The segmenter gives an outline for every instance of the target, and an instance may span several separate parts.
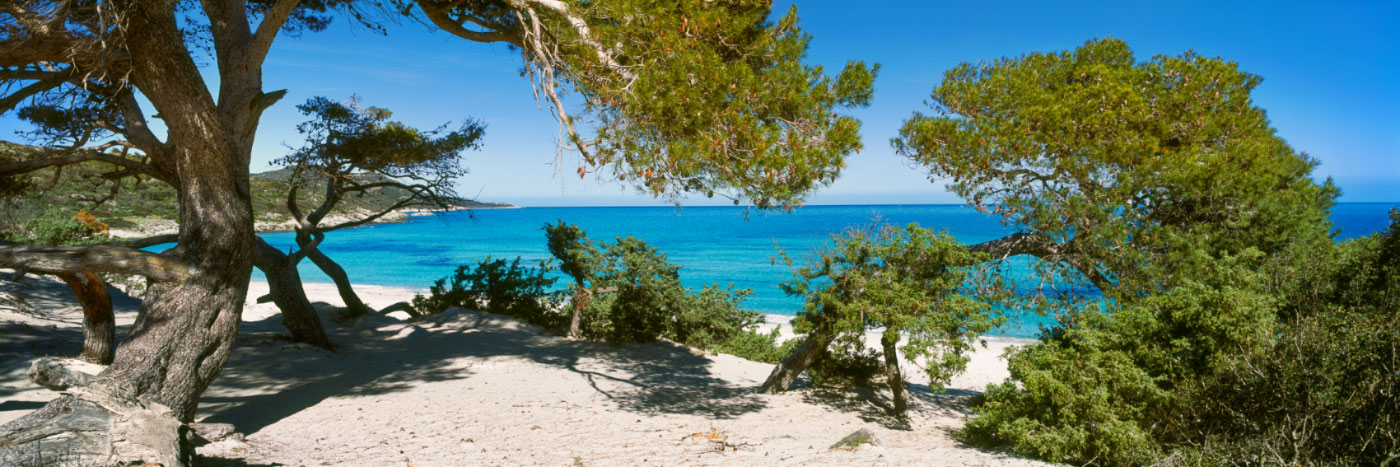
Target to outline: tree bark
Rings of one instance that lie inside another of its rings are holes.
[[[259,238],[255,242],[254,264],[266,275],[269,286],[269,292],[282,314],[282,322],[290,333],[293,340],[306,343],[329,350],[334,350],[333,345],[325,333],[321,322],[305,293],[297,267],[299,257],[286,255]]]
[[[885,363],[885,369],[892,394],[893,414],[901,417],[907,411],[907,394],[900,370],[897,349],[899,338],[898,329],[888,328],[883,332],[881,341]]]
[[[316,243],[319,243],[319,237],[314,244],[309,235],[304,242],[302,233],[298,232],[297,239],[301,252],[329,277],[333,280],[339,294],[346,306],[345,317],[359,317],[375,311],[363,303],[356,293],[343,268],[330,258],[320,251]],[[316,236],[323,236],[323,233],[317,232]]]
[[[184,425],[193,421],[200,396],[216,378],[232,353],[252,266],[254,230],[249,187],[249,161],[256,119],[252,100],[261,94],[261,58],[248,49],[247,10],[237,3],[202,2],[209,17],[221,76],[217,103],[194,62],[176,17],[175,5],[167,0],[135,0],[122,4],[126,47],[131,53],[131,81],[163,116],[167,138],[164,147],[148,149],[177,174],[179,245],[160,256],[180,259],[188,268],[175,277],[153,284],[137,319],[110,366],[97,377],[100,383],[73,388],[45,407],[0,428],[0,448],[70,441],[103,465],[149,462],[183,466],[192,460]]]
[[[816,362],[835,339],[835,333],[827,326],[820,326],[809,335],[800,347],[778,364],[760,388],[760,393],[776,394],[784,392],[795,382],[799,375]]]
[[[64,273],[58,275],[72,290],[83,311],[83,346],[79,357],[85,361],[105,365],[112,363],[115,349],[115,328],[114,313],[111,300],[106,284],[97,273],[90,272],[81,273]]]
[[[591,291],[579,284],[578,292],[574,296],[574,305],[568,335],[571,337],[581,337],[581,318],[582,310],[586,308],[591,301]]]

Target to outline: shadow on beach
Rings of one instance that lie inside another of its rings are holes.
[[[458,359],[512,358],[565,369],[586,379],[592,390],[626,410],[642,413],[677,413],[729,418],[763,409],[766,405],[754,388],[736,387],[710,373],[708,359],[677,346],[664,344],[613,346],[605,343],[573,340],[541,334],[539,329],[499,315],[461,310],[454,310],[407,323],[376,316],[362,318],[356,327],[341,326],[329,319],[335,309],[324,303],[316,303],[331,339],[342,346],[334,353],[281,339],[280,314],[257,322],[245,322],[234,355],[213,388],[201,399],[200,414],[208,414],[204,422],[233,424],[239,432],[252,433],[329,398],[366,396],[407,390],[419,383],[473,378],[470,364],[463,365]]]

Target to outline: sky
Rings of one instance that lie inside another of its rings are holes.
[[[1400,30],[1400,2],[1034,1],[982,1],[920,2],[814,0],[797,2],[801,27],[812,36],[808,61],[836,73],[849,59],[880,63],[872,106],[850,112],[862,122],[863,151],[851,155],[839,180],[808,197],[810,204],[934,204],[963,202],[945,190],[943,180],[929,181],[926,171],[893,154],[888,141],[915,110],[927,110],[924,102],[945,71],[955,65],[1029,53],[1072,49],[1095,37],[1124,39],[1142,61],[1158,54],[1178,55],[1187,50],[1238,62],[1241,69],[1265,78],[1252,95],[1256,104],[1266,110],[1277,133],[1293,147],[1322,162],[1313,174],[1319,179],[1330,177],[1342,188],[1342,202],[1400,202]],[[473,43],[412,23],[389,25],[386,37],[338,18],[327,31],[277,39],[265,65],[264,89],[287,89],[287,97],[264,114],[255,145],[252,171],[271,170],[270,162],[302,143],[294,127],[303,119],[294,106],[318,95],[340,100],[357,94],[363,103],[394,110],[394,118],[424,129],[469,118],[486,123],[484,145],[464,158],[470,173],[459,181],[458,192],[468,198],[526,206],[669,205],[619,184],[573,176],[578,156],[558,150],[559,124],[536,101],[530,83],[520,75],[520,55],[502,46]],[[773,10],[780,15],[795,2],[779,1]],[[685,204],[708,204],[700,197],[684,200]],[[12,131],[0,131],[0,138],[13,139]],[[7,117],[0,127],[17,125]]]

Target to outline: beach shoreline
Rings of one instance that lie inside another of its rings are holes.
[[[175,220],[159,219],[140,221],[136,226],[129,228],[112,229],[107,232],[111,240],[130,240],[178,233],[178,224]],[[381,217],[364,225],[405,223],[416,217],[431,217],[443,212],[482,210],[524,209],[520,206],[505,205],[473,207],[459,206],[442,210],[403,209],[393,210]],[[296,221],[289,219],[277,221],[255,220],[254,229],[256,233],[272,233],[293,232],[296,228]],[[374,213],[359,212],[352,215],[332,214],[323,219],[322,225],[333,225],[365,218]]]

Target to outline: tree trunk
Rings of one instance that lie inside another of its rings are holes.
[[[882,335],[881,341],[884,355],[886,375],[892,392],[893,410],[893,415],[902,416],[907,411],[907,394],[900,370],[897,349],[899,338],[898,330],[893,328],[887,328]]]
[[[185,425],[193,420],[201,393],[214,381],[229,358],[236,336],[252,266],[254,236],[248,170],[255,116],[252,100],[261,88],[260,62],[230,28],[246,27],[246,10],[231,4],[208,2],[201,5],[222,15],[211,19],[220,70],[220,85],[217,103],[185,46],[187,40],[178,27],[174,3],[157,0],[136,0],[123,4],[126,48],[130,51],[131,79],[159,112],[167,128],[167,141],[152,149],[161,164],[178,176],[179,229],[178,246],[161,254],[189,265],[178,277],[154,284],[141,306],[141,312],[110,366],[99,375],[100,384],[78,386],[39,410],[0,428],[0,449],[72,442],[75,450],[103,465],[153,461],[169,465],[186,465],[193,454],[185,438]]]
[[[339,294],[346,306],[345,317],[358,317],[374,312],[371,308],[364,304],[355,292],[343,268],[319,250],[318,246],[312,243],[309,236],[304,236],[298,231],[297,242],[302,252],[320,269],[333,280]],[[325,235],[319,232],[315,235]]]
[[[289,331],[293,340],[306,343],[329,350],[333,350],[333,345],[325,333],[320,320],[304,291],[297,267],[297,259],[287,255],[258,238],[255,242],[254,264],[266,275],[269,286],[269,292],[282,314],[282,322]]]
[[[66,273],[58,275],[72,290],[83,311],[83,345],[79,358],[85,361],[105,365],[112,363],[115,347],[115,325],[113,308],[106,284],[98,274],[89,272],[81,273]]]
[[[801,346],[777,365],[760,389],[760,393],[776,394],[786,391],[796,380],[798,376],[814,363],[825,351],[834,340],[836,336],[829,327],[820,326],[805,339]]]
[[[573,337],[581,337],[581,318],[582,310],[587,307],[591,299],[591,292],[580,284],[574,298],[574,304],[568,336]]]

